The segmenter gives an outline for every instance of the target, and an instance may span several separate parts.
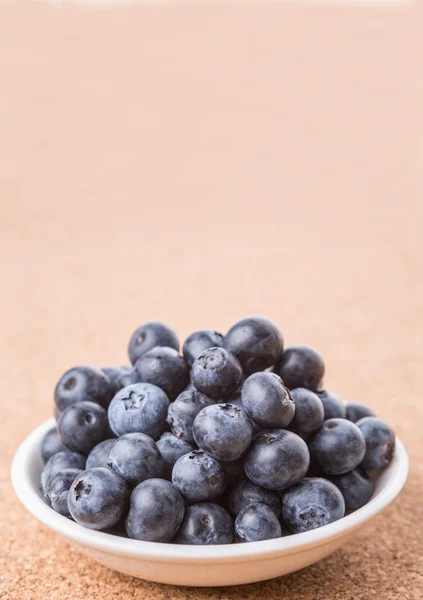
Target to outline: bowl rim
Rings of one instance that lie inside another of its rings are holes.
[[[45,503],[32,483],[29,464],[35,453],[40,453],[41,440],[46,432],[56,424],[55,419],[51,418],[40,425],[29,434],[17,449],[11,467],[11,478],[13,487],[17,496],[26,509],[42,523],[64,537],[73,542],[108,553],[163,562],[187,563],[232,562],[267,559],[272,557],[298,553],[310,548],[319,546],[349,534],[379,513],[399,494],[407,479],[409,462],[405,447],[397,436],[396,440],[396,451],[393,461],[386,471],[386,482],[382,489],[365,506],[333,523],[314,530],[279,538],[245,544],[236,544],[201,546],[139,541],[85,528],[71,520],[55,512]]]

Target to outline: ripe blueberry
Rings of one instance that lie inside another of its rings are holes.
[[[144,541],[163,542],[170,542],[175,535],[184,517],[184,502],[180,493],[170,482],[162,479],[152,478],[137,485],[131,494],[129,511],[125,522],[126,532],[130,538]]]
[[[111,469],[99,467],[80,472],[72,484],[68,496],[68,506],[70,514],[76,522],[88,528],[96,530],[102,530],[112,527],[118,523],[126,511],[128,499],[128,488],[123,478]]]
[[[57,409],[62,412],[72,404],[83,401],[90,401],[95,402],[106,409],[113,395],[113,387],[105,373],[101,370],[88,366],[78,366],[67,371],[61,378],[57,384],[55,390],[55,401]]]
[[[129,343],[128,352],[131,363],[134,365],[141,356],[156,346],[162,347],[164,346],[173,348],[178,351],[179,349],[179,339],[173,330],[165,324],[158,322],[151,322],[139,327],[133,334]]]
[[[351,421],[356,423],[359,420],[366,417],[374,417],[375,413],[371,409],[365,405],[360,403],[346,403],[346,418]]]
[[[224,461],[232,461],[240,458],[247,449],[251,443],[253,435],[253,426],[251,420],[244,411],[230,404],[215,404],[206,407],[199,412],[194,421],[192,432],[194,439],[199,448],[217,460]]]
[[[57,431],[57,427],[52,427],[44,436],[41,445],[41,452],[44,463],[45,463],[55,454],[59,452],[69,450],[65,445],[61,439]]]
[[[80,469],[64,469],[55,474],[48,482],[46,490],[46,495],[50,501],[52,507],[55,511],[64,516],[70,516],[70,514],[67,503],[69,490],[73,482],[81,471]]]
[[[282,499],[282,513],[284,521],[290,530],[294,533],[299,533],[320,527],[333,522],[343,517],[345,512],[345,506],[344,499],[341,492],[334,484],[327,480],[322,478],[306,478],[285,492]]]
[[[332,418],[346,418],[346,408],[344,403],[340,397],[336,394],[325,390],[321,391],[316,392],[320,399],[323,405],[324,411],[324,421]]]
[[[211,399],[218,401],[235,392],[238,388],[243,376],[242,369],[237,359],[223,348],[217,347],[212,347],[201,353],[194,362],[191,371],[191,378],[195,388]]]
[[[41,480],[40,487],[43,494],[45,494],[49,480],[58,472],[65,469],[84,469],[86,461],[85,457],[78,453],[68,450],[62,451],[55,454],[48,460],[41,474]]]
[[[323,424],[324,418],[324,408],[322,402],[317,394],[305,388],[296,388],[290,392],[295,404],[295,412],[294,417],[289,426],[290,429],[302,437],[306,437],[310,434],[318,429]]]
[[[304,440],[294,433],[284,430],[277,429],[268,431],[262,431],[255,436],[244,460],[244,468],[248,478],[258,486],[274,490],[283,490],[295,484],[304,477],[308,469],[310,461],[309,451]]]
[[[183,439],[176,436],[169,432],[164,432],[157,442],[157,446],[164,461],[166,466],[166,474],[170,476],[175,462],[182,456],[189,453],[195,449],[194,445]]]
[[[284,428],[292,421],[295,411],[295,406],[288,389],[284,386],[280,377],[274,373],[264,372],[259,372],[251,375],[244,381],[241,392],[242,402],[245,410],[252,419],[257,424],[262,428]]]
[[[311,454],[323,471],[330,475],[339,475],[352,470],[358,466],[364,458],[366,450],[366,442],[359,428],[353,423],[345,419],[335,419],[325,420],[320,430],[314,435],[309,444]]]
[[[109,453],[108,465],[126,481],[130,486],[134,486],[141,482],[151,478],[161,478],[164,473],[164,463],[159,450],[153,439],[142,433],[129,433],[123,435],[116,440]]]
[[[225,336],[223,344],[225,348],[237,357],[246,375],[261,371],[269,367],[274,365],[281,355],[283,350],[283,338],[281,332],[273,322],[263,317],[249,317],[238,322],[229,330]]]
[[[232,519],[228,512],[222,507],[213,503],[199,503],[191,505],[186,508],[185,515],[175,540],[178,543],[183,544],[200,545],[223,544],[230,544],[233,540],[233,524]]]
[[[135,369],[139,379],[141,382],[153,384],[164,390],[171,402],[182,392],[189,382],[189,369],[185,360],[174,348],[168,347],[155,347],[144,354],[138,359],[135,365]]]
[[[110,431],[106,411],[100,406],[93,402],[83,401],[69,406],[61,415],[58,425],[59,434],[65,445],[73,451],[88,455],[91,450],[100,442],[110,437]]]
[[[239,542],[253,542],[281,537],[282,531],[281,526],[273,511],[266,505],[261,503],[253,503],[244,507],[237,516],[235,522],[235,539]]]
[[[110,404],[108,411],[108,416],[111,429],[115,435],[120,436],[126,433],[140,432],[156,439],[160,436],[164,429],[169,403],[166,393],[160,388],[154,385],[147,383],[138,383],[124,388],[117,393]]]
[[[360,466],[367,471],[381,469],[387,467],[391,462],[393,458],[395,450],[395,434],[391,428],[383,421],[375,417],[366,417],[359,420],[356,424],[360,431],[364,437],[366,444],[366,450]]]
[[[324,375],[325,368],[323,360],[319,353],[311,347],[306,345],[296,345],[288,348],[284,351],[274,370],[282,379],[285,385],[290,389],[302,387],[313,390],[319,389]]]
[[[343,495],[346,509],[351,510],[355,510],[365,505],[370,499],[374,490],[374,483],[362,469],[354,469],[353,471],[337,476],[330,477],[330,481],[336,485]]]
[[[179,490],[185,499],[191,502],[199,502],[214,499],[221,495],[225,487],[225,474],[221,466],[218,461],[199,450],[195,450],[178,459],[173,467],[172,476],[172,482]]]

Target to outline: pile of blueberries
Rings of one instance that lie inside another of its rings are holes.
[[[172,328],[155,321],[137,328],[129,343],[130,366],[98,369],[84,365],[72,368],[61,377],[55,389],[57,427],[47,432],[41,445],[45,464],[41,477],[41,492],[53,510],[88,528],[125,535],[138,540],[187,544],[222,544],[257,541],[308,531],[342,518],[346,511],[357,510],[371,499],[376,475],[392,461],[396,438],[391,428],[362,403],[345,403],[335,394],[323,389],[324,361],[311,346],[297,345],[284,349],[282,334],[274,323],[262,317],[249,317],[238,322],[224,335],[212,330],[197,331],[187,338],[180,353],[180,343]]]

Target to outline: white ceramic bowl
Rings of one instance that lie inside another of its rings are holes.
[[[408,456],[400,439],[396,439],[396,452],[393,462],[378,479],[374,495],[366,506],[336,522],[312,531],[271,540],[241,544],[206,546],[188,546],[137,541],[85,528],[55,512],[45,504],[39,491],[40,476],[43,466],[40,449],[42,437],[56,422],[51,418],[34,430],[19,447],[13,461],[11,473],[13,485],[17,495],[25,507],[40,521],[63,537],[84,554],[107,567],[135,577],[163,583],[193,586],[219,586],[243,584],[274,578],[303,568],[325,557],[344,544],[356,534],[358,530],[379,513],[398,495],[406,480],[408,472]]]

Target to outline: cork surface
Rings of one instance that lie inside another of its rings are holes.
[[[323,600],[414,599],[423,598],[422,527],[423,337],[421,333],[423,297],[422,109],[423,101],[421,16],[414,5],[390,7],[276,4],[238,5],[137,5],[100,10],[81,6],[4,3],[0,4],[0,181],[1,333],[0,572],[0,597],[9,600],[257,600],[262,599]],[[321,350],[327,365],[326,386],[346,399],[364,400],[392,424],[410,452],[410,477],[400,498],[346,547],[319,563],[291,576],[249,586],[216,590],[176,588],[140,581],[107,570],[80,555],[29,515],[15,498],[9,480],[9,464],[20,441],[52,412],[53,386],[64,370],[76,364],[112,365],[126,362],[126,345],[134,327],[156,318],[174,325],[182,340],[191,331],[208,325],[224,332],[235,320],[249,314],[265,314],[280,324],[287,344],[306,342]]]

